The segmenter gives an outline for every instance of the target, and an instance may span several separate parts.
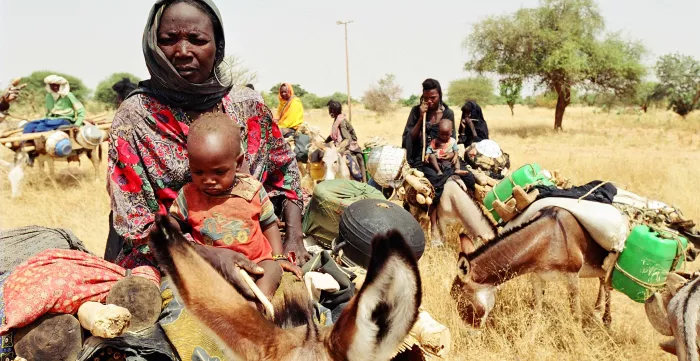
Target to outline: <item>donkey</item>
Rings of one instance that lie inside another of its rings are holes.
[[[7,176],[11,186],[11,197],[16,198],[21,196],[21,188],[24,177],[24,168],[27,163],[28,159],[28,155],[24,152],[19,151],[15,153],[14,158],[12,163],[0,159],[0,165],[8,171],[8,175]]]
[[[10,181],[12,192],[12,199],[21,196],[21,188],[25,174],[24,169],[30,162],[30,156],[22,150],[18,150],[15,154],[13,163],[0,160],[0,165],[8,170],[8,180]],[[73,150],[72,154],[59,160],[68,162],[77,161],[80,165],[80,155],[85,154],[92,163],[94,171],[94,181],[99,182],[100,166],[102,162],[102,143],[94,149],[89,149],[81,148]],[[49,172],[49,176],[52,182],[55,182],[55,166],[54,164],[57,159],[49,156],[44,152],[36,154],[32,154],[33,158],[32,164],[35,162],[42,173],[44,172],[44,165],[48,163]]]
[[[459,222],[468,233],[460,235],[460,240],[462,251],[469,253],[474,250],[472,240],[480,239],[484,241],[492,239],[498,234],[498,230],[487,218],[480,207],[463,187],[460,180],[448,180],[444,186],[444,189],[436,209],[435,222],[431,222],[432,238],[433,242],[442,243],[446,235],[447,227],[452,223]]]
[[[365,282],[359,292],[348,304],[335,324],[325,328],[319,328],[308,315],[309,303],[299,306],[308,311],[302,326],[290,328],[289,320],[301,316],[289,312],[283,317],[275,316],[276,326],[248,304],[245,298],[196,252],[180,232],[163,217],[158,216],[150,244],[159,263],[171,278],[185,304],[202,323],[226,348],[232,360],[326,360],[331,361],[378,360],[389,360],[407,335],[417,319],[418,311],[421,301],[421,281],[415,257],[398,231],[392,229],[384,235],[376,235],[372,244],[372,254]],[[289,308],[290,299],[285,294],[285,302]]]
[[[681,275],[672,271],[667,277],[665,289],[651,296],[645,303],[645,311],[650,322],[657,331],[666,336],[673,336],[673,339],[659,344],[663,350],[677,356],[679,361],[696,361],[700,360],[698,349],[700,332],[700,273]]]
[[[453,282],[450,293],[457,303],[458,312],[465,322],[475,327],[481,327],[494,306],[497,286],[520,275],[534,273],[533,286],[535,297],[535,312],[540,313],[542,306],[543,282],[556,275],[564,275],[568,282],[571,309],[576,319],[580,322],[581,316],[579,289],[579,278],[596,277],[600,279],[600,286],[594,314],[599,318],[602,310],[602,320],[605,326],[609,327],[611,323],[610,302],[610,289],[605,285],[604,278],[603,262],[608,252],[595,242],[572,214],[562,208],[550,207],[540,211],[532,221],[498,236],[468,255],[461,251],[458,261],[458,273]]]

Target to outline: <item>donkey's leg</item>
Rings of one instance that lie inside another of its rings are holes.
[[[99,181],[99,167],[101,162],[100,160],[100,156],[99,152],[102,150],[99,147],[94,150],[86,152],[86,154],[91,161],[94,169],[94,181],[97,182]]]
[[[603,320],[603,315],[607,308],[606,301],[606,293],[605,282],[604,278],[599,278],[600,281],[598,293],[593,313],[597,321],[602,322]]]
[[[580,324],[582,319],[581,314],[580,292],[579,281],[579,277],[577,273],[575,273],[566,275],[568,287],[571,311],[573,315],[575,322]]]
[[[534,304],[534,308],[535,314],[539,316],[541,314],[544,294],[544,281],[540,274],[535,273],[531,273],[531,283],[533,288]]]
[[[430,215],[431,238],[431,246],[441,246],[444,244],[443,237],[444,233],[443,228],[445,221],[439,221],[438,213],[440,209],[436,209],[429,213]]]
[[[612,320],[611,307],[611,288],[606,285],[604,286],[605,298],[605,310],[603,314],[603,323],[606,328],[610,329],[611,327]],[[602,279],[601,282],[604,283],[604,279]]]

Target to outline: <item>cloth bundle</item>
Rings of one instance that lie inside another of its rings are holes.
[[[4,284],[5,323],[0,329],[0,334],[4,334],[10,330],[28,325],[43,315],[49,313],[74,314],[82,304],[88,301],[104,302],[113,285],[118,281],[127,276],[127,270],[96,256],[79,251],[55,249],[48,249],[33,256],[14,270]],[[157,285],[160,283],[160,274],[156,268],[148,266],[133,269],[131,275],[140,276],[152,281]]]

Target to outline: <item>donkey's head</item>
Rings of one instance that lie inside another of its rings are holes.
[[[350,177],[348,166],[343,158],[343,154],[348,146],[348,141],[344,140],[337,148],[333,142],[325,143],[314,141],[313,142],[314,147],[320,150],[323,153],[321,161],[323,163],[325,171],[324,180],[343,179],[349,179]]]
[[[248,305],[247,301],[222,276],[194,251],[182,234],[166,220],[158,217],[150,244],[159,263],[171,278],[188,309],[228,348],[234,360],[366,360],[389,360],[415,323],[421,301],[421,283],[415,257],[400,234],[394,230],[375,237],[372,244],[372,254],[366,279],[362,288],[349,303],[333,327],[319,328],[309,320],[304,326],[283,329],[269,321]]]
[[[458,312],[463,320],[474,327],[482,327],[495,304],[495,286],[478,284],[472,280],[470,261],[465,253],[460,253],[457,266],[457,273],[450,292],[452,297],[456,301]]]

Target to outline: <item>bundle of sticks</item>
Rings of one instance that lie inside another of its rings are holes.
[[[35,149],[35,147],[27,142],[32,142],[38,139],[46,138],[55,131],[22,134],[24,128],[18,128],[3,132],[0,136],[0,145],[4,145],[5,147],[14,151],[20,150],[22,146],[22,150],[27,152]],[[99,129],[107,131],[111,128],[112,121],[108,117],[108,113],[105,112],[85,119],[85,122],[95,125]],[[70,136],[74,136],[73,132],[79,128],[67,128],[63,131],[68,131]]]
[[[421,207],[429,207],[433,203],[435,196],[435,191],[433,187],[421,171],[411,168],[404,171],[404,183],[396,189],[399,200],[410,202],[409,204]]]

